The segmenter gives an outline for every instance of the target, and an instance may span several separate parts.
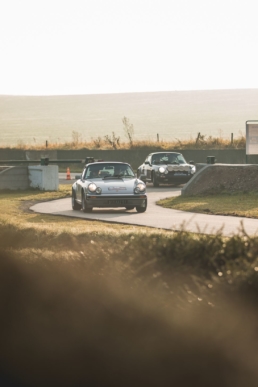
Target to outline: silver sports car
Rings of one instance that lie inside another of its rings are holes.
[[[78,210],[82,209],[85,212],[91,212],[94,207],[105,208],[111,208],[124,207],[128,210],[136,209],[139,213],[145,212],[147,208],[147,202],[146,187],[145,183],[136,177],[130,165],[126,163],[118,162],[93,162],[86,165],[81,176],[72,186],[72,206],[73,210]]]

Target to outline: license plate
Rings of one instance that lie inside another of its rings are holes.
[[[108,203],[110,205],[124,205],[128,204],[128,201],[126,200],[109,200]]]

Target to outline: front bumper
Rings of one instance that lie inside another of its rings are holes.
[[[185,183],[189,181],[194,175],[192,174],[179,174],[170,173],[166,174],[162,174],[156,175],[156,177],[159,183]]]
[[[87,207],[114,208],[131,206],[135,207],[137,206],[144,207],[146,203],[147,198],[147,194],[133,195],[118,195],[114,196],[106,195],[88,195],[88,193],[86,197]]]

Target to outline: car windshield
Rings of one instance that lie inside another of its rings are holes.
[[[105,179],[117,177],[118,178],[132,178],[135,176],[133,171],[129,164],[121,163],[95,163],[97,164],[92,164],[87,167],[84,174],[84,179]]]
[[[186,162],[182,154],[174,153],[158,153],[152,155],[152,164],[156,165],[165,164],[186,164]]]

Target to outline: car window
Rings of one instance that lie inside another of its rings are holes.
[[[117,176],[126,177],[134,177],[134,173],[130,165],[121,163],[105,163],[107,164],[100,163],[102,164],[98,164],[90,165],[88,166],[85,172],[85,179],[101,179],[109,177]]]
[[[182,164],[186,163],[186,162],[182,154],[174,153],[158,153],[152,155],[152,164],[156,165],[159,164]]]
[[[160,159],[159,155],[154,155],[156,154],[152,155],[150,162],[150,163],[156,165],[154,164],[159,164],[160,163]]]
[[[177,157],[180,164],[185,164],[186,162],[186,161],[183,156],[182,154],[178,154],[178,156]]]

